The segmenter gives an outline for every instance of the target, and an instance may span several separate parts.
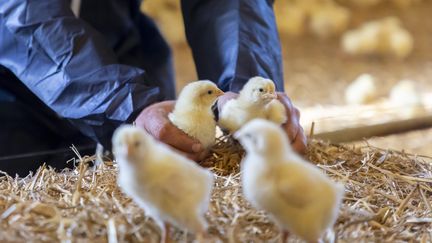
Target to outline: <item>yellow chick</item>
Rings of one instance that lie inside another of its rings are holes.
[[[350,18],[350,11],[345,8],[332,3],[333,4],[324,4],[320,7],[313,11],[310,17],[309,25],[312,32],[319,37],[323,38],[327,38],[339,34],[347,28]]]
[[[414,42],[413,38],[409,32],[403,29],[399,29],[389,34],[389,47],[395,56],[401,59],[402,59],[408,56],[412,51],[414,46]]]
[[[246,83],[236,99],[229,100],[223,107],[219,119],[219,126],[222,128],[227,130],[231,133],[236,131],[249,121],[255,118],[261,118],[270,120],[278,124],[283,124],[287,120],[285,107],[277,99],[277,95],[275,91],[275,86],[272,80],[259,77],[253,77]]]
[[[379,28],[374,27],[364,28],[360,36],[358,30],[351,30],[344,33],[341,40],[341,44],[344,51],[349,54],[354,55],[365,55],[374,53],[377,48],[377,41],[379,34]]]
[[[369,74],[363,74],[358,77],[346,88],[345,93],[345,100],[348,104],[355,105],[365,104],[371,102],[377,98],[377,91],[375,78]]]
[[[390,92],[390,100],[394,103],[400,105],[417,105],[422,103],[421,98],[420,92],[415,82],[416,81],[408,80],[402,80],[395,85],[394,85]]]
[[[168,117],[173,124],[190,136],[200,141],[205,148],[211,147],[215,143],[216,127],[216,123],[214,115],[211,108],[219,96],[224,94],[213,82],[207,81],[197,81],[188,84],[183,88],[176,102],[175,107],[172,113],[170,113]]]
[[[357,55],[392,55],[401,59],[406,58],[412,51],[414,45],[414,41],[410,33],[402,27],[400,21],[395,17],[388,17],[386,18],[369,22],[354,30],[348,31],[342,36],[341,44],[344,51],[350,54]]]
[[[332,227],[337,217],[344,192],[344,186],[331,180],[314,165],[306,161],[294,152],[281,127],[262,119],[254,119],[233,135],[240,141],[246,151],[246,155],[241,164],[242,186],[245,197],[252,205],[258,209],[265,210],[269,215],[282,229],[284,243],[287,239],[288,231],[309,242],[316,242],[328,228]]]
[[[166,241],[168,237],[168,228],[171,224],[194,233],[199,237],[203,236],[207,226],[204,215],[208,209],[213,182],[213,174],[207,170],[199,166],[194,162],[182,156],[164,144],[157,141],[140,128],[129,125],[123,125],[115,131],[112,140],[114,156],[119,168],[118,183],[122,190],[140,206],[144,209],[145,213],[153,218],[162,231],[162,242]]]
[[[389,98],[391,103],[399,109],[400,113],[407,117],[411,117],[422,114],[426,112],[422,99],[420,91],[416,85],[415,81],[409,80],[402,80],[393,86],[390,92]]]
[[[293,4],[285,4],[276,9],[276,11],[280,12],[281,19],[278,23],[278,27],[282,33],[286,32],[290,35],[295,36],[299,36],[304,33],[305,25],[307,17],[307,12],[298,4],[291,3]]]

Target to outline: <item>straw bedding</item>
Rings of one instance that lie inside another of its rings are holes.
[[[0,176],[0,241],[42,241],[105,242],[128,241],[155,242],[159,240],[159,232],[152,220],[146,217],[141,209],[121,192],[116,184],[117,167],[110,161],[96,169],[87,166],[87,162],[94,160],[94,157],[79,157],[75,162],[78,166],[73,170],[65,170],[60,173],[43,166],[35,173],[24,178],[13,178],[6,175]],[[431,215],[432,185],[430,158],[408,155],[402,152],[383,150],[366,145],[362,147],[353,147],[329,144],[319,141],[311,140],[307,157],[332,178],[345,183],[346,194],[339,218],[333,230],[328,232],[325,237],[325,241],[356,242],[392,242],[413,241],[428,242],[432,241]],[[227,139],[221,139],[215,147],[211,156],[202,163],[212,168],[216,175],[216,184],[207,218],[209,225],[209,240],[227,242],[277,242],[279,238],[279,231],[263,212],[252,209],[242,196],[240,184],[239,165],[243,152],[239,144]],[[192,242],[195,236],[172,228],[171,237],[182,242]],[[298,241],[293,237],[290,241]]]

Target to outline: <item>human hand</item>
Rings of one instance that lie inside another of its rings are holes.
[[[291,146],[292,146],[294,150],[300,154],[304,154],[306,151],[307,143],[307,139],[304,133],[304,131],[300,124],[300,113],[298,109],[293,105],[289,97],[283,92],[277,92],[277,98],[284,106],[286,110],[287,118],[287,123],[281,124],[291,142]]]
[[[201,143],[197,140],[189,136],[170,122],[167,115],[174,109],[175,101],[165,101],[156,103],[144,109],[135,120],[136,126],[144,128],[151,135],[158,140],[169,145],[182,153],[187,157],[193,160],[198,161],[204,158],[206,153]]]

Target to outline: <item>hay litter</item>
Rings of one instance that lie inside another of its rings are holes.
[[[157,242],[159,238],[159,230],[151,220],[145,216],[142,210],[119,190],[116,183],[117,167],[112,161],[107,161],[96,169],[89,167],[87,162],[95,160],[95,156],[84,156],[76,159],[77,167],[73,170],[65,170],[59,173],[45,166],[40,167],[37,172],[24,178],[14,178],[4,174],[0,178],[0,241],[15,242],[32,241],[115,242]],[[332,178],[345,183],[346,193],[341,211],[333,231],[326,234],[326,242],[335,239],[339,242],[403,242],[407,241],[426,242],[432,241],[432,170],[429,158],[410,155],[402,152],[381,149],[366,145],[357,147],[332,144],[311,140],[307,157]],[[216,175],[216,182],[207,219],[209,223],[209,238],[216,242],[277,242],[279,238],[279,231],[263,212],[252,209],[242,196],[240,184],[239,163],[244,153],[237,142],[224,138],[218,141],[209,158],[202,163],[207,166],[211,166]],[[179,242],[192,242],[195,236],[173,228],[170,235]],[[299,241],[292,237],[290,241]]]

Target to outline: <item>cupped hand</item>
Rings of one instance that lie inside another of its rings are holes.
[[[164,101],[162,102],[156,103],[144,109],[135,120],[136,126],[144,128],[151,135],[158,140],[169,145],[182,153],[189,158],[197,161],[201,160],[205,155],[205,149],[199,141],[189,136],[170,122],[168,118],[168,114],[173,111],[175,105],[175,101]]]
[[[303,155],[306,151],[307,143],[307,139],[304,133],[304,131],[300,124],[300,113],[298,109],[293,105],[289,97],[285,93],[281,92],[277,92],[277,97],[280,102],[285,106],[287,117],[287,121],[282,126],[291,142],[291,146],[292,146],[294,150]]]

